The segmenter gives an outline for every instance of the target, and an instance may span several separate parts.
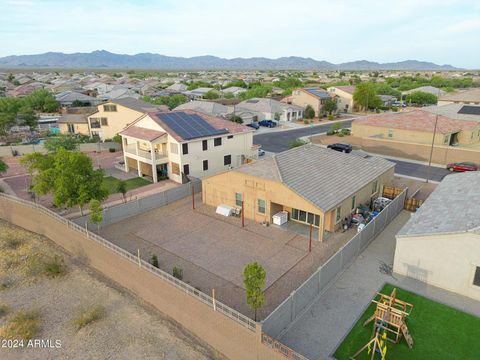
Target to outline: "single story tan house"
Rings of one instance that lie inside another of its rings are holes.
[[[202,184],[203,203],[211,206],[226,205],[238,208],[243,204],[245,218],[260,222],[272,222],[272,216],[281,211],[288,211],[290,221],[313,225],[318,230],[318,240],[323,241],[325,231],[332,233],[340,227],[342,220],[353,212],[359,204],[367,204],[382,193],[383,186],[389,184],[393,178],[395,164],[382,158],[354,153],[346,154],[312,144],[309,144],[282,152],[258,161],[203,179]]]
[[[425,202],[397,234],[393,272],[475,299],[480,301],[480,171],[448,175],[438,186]]]
[[[357,137],[367,138],[371,137],[409,143],[428,144],[432,143],[433,135],[435,130],[435,145],[461,145],[472,144],[480,142],[480,122],[472,120],[465,120],[455,119],[429,111],[419,110],[412,110],[414,111],[394,112],[372,115],[352,121],[352,134]]]

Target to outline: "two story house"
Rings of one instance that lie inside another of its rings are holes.
[[[319,88],[302,88],[293,90],[291,95],[288,100],[291,104],[299,106],[305,108],[308,104],[313,108],[315,112],[315,116],[318,117],[323,114],[323,105],[326,100],[335,98],[330,93],[323,89]]]
[[[88,116],[88,125],[90,133],[90,136],[98,136],[102,141],[112,138],[132,123],[149,112],[162,111],[169,111],[168,107],[161,105],[156,105],[130,97],[112,100],[98,106],[96,112]]]
[[[142,116],[121,132],[124,155],[125,171],[137,170],[139,176],[146,176],[156,182],[162,177],[167,176],[172,180],[182,184],[187,180],[187,176],[202,178],[243,164],[256,157],[259,149],[253,145],[253,135],[254,129],[234,122],[190,110],[167,112],[151,112]]]

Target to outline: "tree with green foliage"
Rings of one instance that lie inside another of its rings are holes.
[[[234,94],[231,92],[226,92],[228,93],[224,93],[223,97],[226,99],[232,99],[234,98]]]
[[[381,102],[380,98],[376,95],[375,84],[368,82],[364,82],[357,85],[355,91],[353,95],[353,99],[356,106],[363,110],[373,109],[377,108],[381,106]]]
[[[322,111],[328,114],[331,114],[337,110],[337,103],[334,99],[328,98],[330,99],[327,99],[323,102]]]
[[[304,111],[304,117],[307,119],[313,119],[315,116],[315,111],[311,105],[307,105]]]
[[[228,117],[229,119],[229,120],[236,123],[243,124],[243,120],[240,116],[232,114]]]
[[[117,192],[122,194],[122,199],[125,204],[126,201],[126,194],[128,190],[127,189],[127,182],[124,180],[119,180],[117,184],[117,189],[116,187]]]
[[[146,96],[142,97],[142,100],[157,105],[166,105],[171,110],[179,106],[184,103],[188,102],[188,98],[185,95],[181,94],[174,94],[174,95],[158,97],[159,98],[153,98],[149,96]]]
[[[7,163],[2,159],[0,159],[0,173],[2,173],[2,174],[6,172],[7,172],[7,171],[9,167]]]
[[[437,103],[437,97],[433,94],[425,92],[420,91],[416,91],[406,96],[406,102],[408,103],[415,104],[420,106],[427,105],[433,105]]]
[[[207,99],[211,100],[220,98],[220,96],[218,92],[214,90],[209,90],[204,96],[205,99]]]
[[[211,86],[209,83],[202,81],[195,81],[193,82],[192,82],[188,85],[187,90],[194,90],[201,87],[207,87],[207,88]]]
[[[237,80],[230,81],[230,82],[226,84],[223,88],[225,89],[231,87],[236,87],[247,88],[248,86],[245,82],[245,81],[241,79],[237,79]]]
[[[103,209],[100,201],[96,199],[92,199],[89,203],[90,216],[90,221],[95,224],[97,225],[97,232],[100,232],[100,224],[103,220]]]
[[[116,134],[112,139],[112,141],[118,144],[122,144],[122,136],[118,134]]]
[[[62,134],[54,137],[50,137],[45,140],[44,145],[45,149],[50,152],[55,152],[61,148],[67,150],[76,150],[77,148],[78,140],[74,137],[70,135],[66,134]]]
[[[272,86],[270,85],[259,85],[253,87],[246,91],[239,94],[238,96],[240,99],[245,100],[253,98],[263,98],[268,96],[272,91]]]
[[[400,100],[402,96],[401,92],[397,90],[386,84],[380,83],[376,83],[375,86],[376,94],[379,95],[389,95],[394,96],[398,99],[396,100]]]
[[[32,189],[35,194],[40,195],[52,194],[54,206],[64,206],[68,207],[79,206],[80,210],[83,216],[83,206],[88,203],[93,199],[100,201],[106,199],[108,195],[108,191],[103,185],[104,172],[100,169],[94,171],[92,161],[90,157],[78,151],[68,151],[60,147],[54,152],[46,154],[42,154],[34,153],[26,155],[21,161],[31,172],[36,172],[32,180]]]
[[[34,91],[24,98],[25,103],[32,109],[35,111],[51,113],[49,112],[56,112],[59,110],[60,106],[59,102],[57,102],[53,94],[49,91],[44,89],[39,89]]]
[[[265,301],[265,297],[263,291],[266,281],[266,272],[262,266],[256,262],[253,262],[246,265],[244,269],[243,276],[243,281],[245,286],[246,292],[246,301],[249,306],[254,310],[254,320],[257,321],[257,310],[262,307]]]

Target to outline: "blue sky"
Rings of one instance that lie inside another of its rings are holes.
[[[470,68],[480,68],[480,1],[444,0],[386,0],[382,1],[360,0],[271,0],[188,0],[164,1],[64,0],[0,0],[0,56],[43,53],[48,51],[83,52],[104,49],[112,52],[130,54],[149,52],[175,56],[215,55],[228,58],[262,56],[275,58],[283,56],[303,56],[337,63],[363,59],[381,62],[415,59]]]

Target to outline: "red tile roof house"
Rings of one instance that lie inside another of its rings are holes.
[[[139,176],[145,176],[155,182],[165,176],[179,183],[185,183],[187,176],[201,178],[242,165],[248,161],[257,157],[259,149],[253,145],[253,129],[249,127],[220,118],[190,110],[178,111],[148,113],[131,124],[121,132],[124,153],[125,171],[136,170]]]
[[[403,112],[378,114],[355,120],[352,124],[352,135],[365,138],[372,137],[387,139],[404,142],[426,144],[431,144],[435,130],[435,145],[466,145],[480,143],[480,122],[475,121],[454,119],[444,116],[421,110],[414,110]]]

